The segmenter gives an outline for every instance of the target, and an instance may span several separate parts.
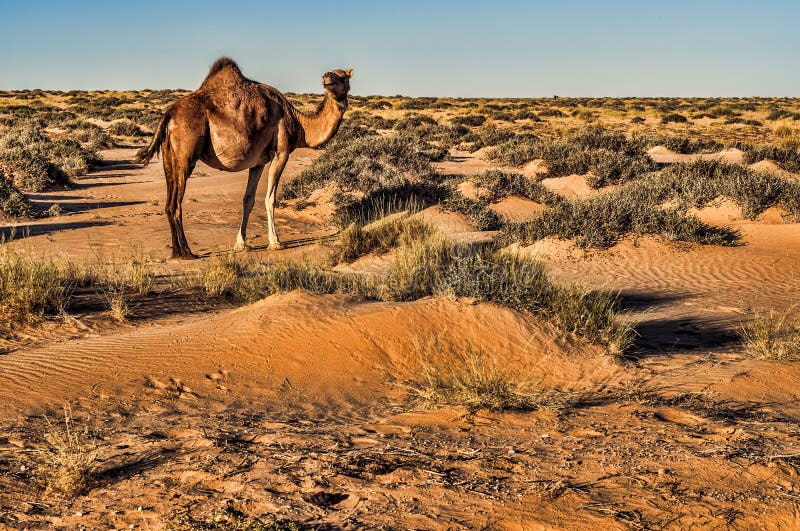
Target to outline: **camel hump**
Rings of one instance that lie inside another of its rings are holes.
[[[227,73],[236,79],[246,80],[245,76],[242,73],[237,63],[229,57],[219,57],[212,65],[206,77],[203,82],[204,85],[210,80],[223,73]]]

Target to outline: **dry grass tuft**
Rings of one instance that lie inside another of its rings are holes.
[[[528,411],[546,409],[560,411],[570,406],[573,400],[569,393],[551,389],[540,389],[531,381],[522,375],[519,370],[495,356],[482,351],[458,351],[452,348],[444,349],[435,344],[418,351],[418,366],[417,375],[401,384],[408,389],[411,402],[422,407],[457,406],[465,407],[472,412],[483,409],[495,411],[515,410]]]
[[[33,471],[35,477],[48,492],[56,492],[66,497],[74,497],[84,492],[90,485],[93,477],[95,464],[98,460],[98,452],[96,442],[88,435],[88,429],[77,429],[70,408],[65,405],[63,427],[54,424],[47,419],[48,428],[43,437],[45,445],[39,453],[41,460]]]
[[[411,218],[402,214],[392,219],[379,221],[365,227],[354,223],[340,233],[331,256],[332,263],[351,262],[364,255],[371,253],[384,253],[393,248],[409,244],[415,241],[430,237],[434,231],[431,225],[417,218]]]
[[[63,312],[68,305],[75,287],[89,283],[94,277],[94,272],[82,270],[65,261],[37,256],[32,253],[4,247],[0,249],[0,329],[9,329],[18,324],[23,324],[46,315],[55,315]]]
[[[755,312],[751,320],[741,325],[739,329],[739,334],[748,353],[762,359],[768,359],[786,361],[800,361],[800,327],[797,323],[795,313],[796,305],[783,313],[770,309],[769,311]]]

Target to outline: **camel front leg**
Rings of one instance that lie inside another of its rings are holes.
[[[264,164],[250,169],[245,193],[243,199],[243,211],[240,229],[237,236],[237,240],[234,249],[237,250],[243,250],[247,248],[246,233],[249,216],[254,205],[257,187],[262,175]]]
[[[277,190],[280,177],[288,160],[289,152],[278,152],[275,156],[271,163],[268,171],[267,192],[265,201],[267,213],[268,225],[269,249],[273,250],[285,247],[280,242],[276,232],[274,220],[274,211],[276,203]]]

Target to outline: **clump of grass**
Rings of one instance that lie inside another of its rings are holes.
[[[687,136],[669,135],[649,135],[641,138],[651,146],[662,145],[671,150],[682,154],[703,153],[716,152],[723,148],[722,144],[714,140],[698,138],[692,138]]]
[[[76,426],[69,407],[65,405],[63,427],[55,425],[46,418],[48,428],[43,436],[44,442],[44,448],[39,451],[40,461],[33,470],[34,476],[47,491],[58,493],[66,497],[73,497],[82,493],[89,487],[93,478],[95,465],[98,460],[98,452],[96,443],[89,435],[87,429],[80,429]]]
[[[210,295],[226,296],[242,303],[251,303],[273,294],[300,289],[316,294],[346,293],[369,296],[373,294],[371,279],[357,275],[337,273],[309,263],[272,262],[261,262],[241,253],[229,253],[217,256],[202,273],[201,281],[205,291]]]
[[[113,147],[114,143],[108,133],[102,128],[93,123],[85,121],[80,121],[75,123],[70,133],[70,138],[76,140],[90,152],[103,148]]]
[[[466,115],[460,115],[456,116],[451,119],[451,123],[455,125],[480,126],[484,124],[487,120],[486,116],[479,114],[468,114]]]
[[[116,287],[112,287],[103,293],[103,297],[108,307],[108,313],[113,319],[119,323],[123,323],[127,321],[131,314],[131,310],[128,304],[128,298],[125,291]]]
[[[410,244],[415,241],[428,238],[433,234],[433,228],[427,223],[417,218],[409,218],[406,214],[394,219],[376,222],[370,226],[364,226],[354,223],[346,229],[340,233],[331,256],[332,263],[351,262],[364,255],[371,253],[384,253],[393,248]]]
[[[419,180],[414,182],[406,181],[394,186],[377,188],[356,199],[347,197],[337,201],[338,205],[331,218],[332,223],[341,228],[345,228],[354,223],[365,225],[382,218],[390,214],[404,211],[415,212],[429,205],[441,201],[452,192],[448,187],[437,182]]]
[[[413,404],[425,407],[439,407],[445,405],[465,407],[472,412],[484,409],[495,411],[517,410],[526,411],[546,409],[558,411],[568,407],[572,402],[571,395],[562,391],[538,388],[513,365],[502,361],[498,357],[482,351],[458,351],[451,347],[445,350],[435,344],[417,353],[419,367],[415,369],[415,376],[403,382]]]
[[[800,330],[795,313],[796,306],[784,312],[778,312],[772,309],[768,311],[755,312],[751,320],[741,325],[738,332],[747,352],[752,355],[762,359],[767,359],[787,361],[800,361]]]
[[[74,289],[78,286],[87,285],[93,278],[93,273],[78,268],[68,262],[36,256],[28,252],[17,251],[7,247],[0,247],[0,330],[7,332],[17,324],[23,324],[44,316],[62,313],[69,304]]]
[[[139,295],[145,295],[151,293],[154,287],[157,275],[155,269],[154,264],[144,253],[141,247],[138,246],[133,249],[122,280],[125,287],[130,290]]]

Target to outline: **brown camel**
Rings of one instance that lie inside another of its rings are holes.
[[[322,77],[326,97],[315,113],[305,114],[295,109],[285,96],[273,87],[247,79],[233,60],[224,56],[215,62],[198,90],[179,99],[160,120],[151,144],[136,155],[135,162],[147,165],[160,147],[167,186],[166,212],[171,229],[173,257],[188,259],[197,257],[190,250],[183,228],[182,203],[187,181],[199,159],[215,169],[233,172],[249,169],[249,176],[243,200],[243,213],[235,249],[246,249],[246,231],[248,219],[254,203],[257,186],[265,166],[269,163],[266,203],[270,249],[282,248],[275,231],[274,212],[278,182],[290,155],[298,147],[318,147],[329,141],[337,132],[346,108],[352,69],[327,71]]]

